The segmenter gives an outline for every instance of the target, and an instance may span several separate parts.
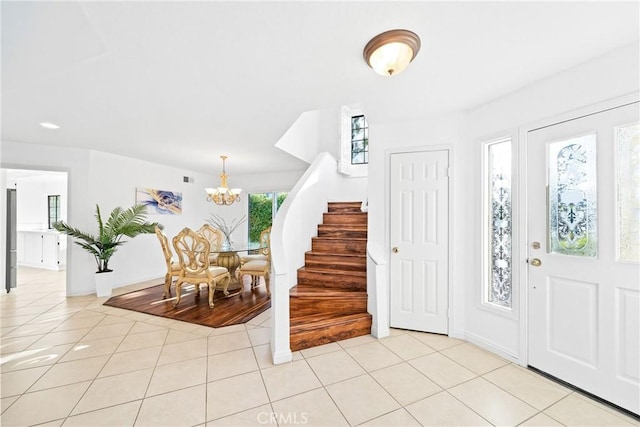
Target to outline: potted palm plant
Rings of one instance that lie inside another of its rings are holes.
[[[98,234],[94,235],[75,228],[62,221],[54,223],[52,227],[63,234],[68,235],[76,239],[75,243],[94,256],[97,265],[96,278],[96,292],[98,296],[107,296],[111,294],[112,281],[110,273],[109,262],[119,246],[126,242],[123,237],[132,238],[140,234],[155,233],[155,226],[163,227],[157,223],[146,222],[146,207],[142,205],[135,205],[128,209],[117,207],[112,210],[106,222],[103,222],[99,206],[97,204],[95,217],[98,227]]]

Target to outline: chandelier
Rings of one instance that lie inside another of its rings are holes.
[[[227,183],[227,175],[225,169],[225,162],[228,157],[226,156],[220,156],[223,162],[222,174],[220,175],[221,183],[219,187],[215,188],[206,188],[207,196],[207,200],[215,203],[219,205],[229,205],[240,200],[240,194],[242,190],[238,188],[229,189]]]

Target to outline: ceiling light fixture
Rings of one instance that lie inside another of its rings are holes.
[[[58,129],[61,127],[54,123],[48,122],[40,122],[39,124],[43,127],[49,129]]]
[[[404,70],[408,65],[417,55],[421,45],[420,39],[418,35],[408,30],[400,29],[395,29],[380,34],[376,36],[368,42],[364,49],[363,55],[366,62],[377,73],[384,76],[390,76],[398,74]]]
[[[227,180],[228,177],[225,170],[225,163],[228,156],[220,156],[223,162],[222,174],[220,175],[221,183],[219,187],[215,188],[206,188],[207,196],[207,200],[215,203],[219,205],[229,205],[240,200],[240,194],[242,190],[240,188],[228,189]]]

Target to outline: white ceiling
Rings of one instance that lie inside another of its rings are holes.
[[[30,2],[2,0],[2,140],[91,148],[212,174],[219,174],[221,154],[229,155],[228,174],[301,169],[305,164],[281,152],[273,146],[303,111],[360,103],[372,123],[418,118],[427,115],[473,108],[552,74],[639,40],[639,2],[389,2],[216,2],[212,1],[138,2]],[[414,30],[422,39],[422,50],[406,71],[391,78],[380,77],[364,64],[361,53],[369,38],[395,27]],[[52,132],[37,125],[47,120],[62,127]]]

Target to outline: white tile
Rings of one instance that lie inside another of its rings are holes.
[[[442,392],[407,406],[406,409],[422,426],[491,426],[490,423],[468,407],[446,392]]]
[[[96,379],[73,410],[72,415],[76,415],[87,412],[141,399],[144,395],[149,383],[153,370],[149,369],[134,372]]]
[[[26,369],[10,372],[4,372],[0,373],[0,396],[3,398],[23,394],[50,368],[48,367],[38,367],[36,368]]]
[[[158,361],[158,365],[163,365],[196,358],[207,357],[207,338],[200,338],[196,340],[191,340],[179,343],[167,344],[163,347]]]
[[[3,355],[19,352],[24,350],[40,339],[45,335],[40,333],[40,335],[20,336],[22,337],[4,338],[3,336],[2,343],[0,347],[0,354]]]
[[[403,334],[392,336],[379,340],[379,342],[404,360],[409,360],[435,352],[435,350],[408,334]]]
[[[145,398],[140,409],[135,425],[140,426],[192,426],[205,422],[206,404],[206,384],[200,385],[155,396]]]
[[[466,343],[461,345],[452,347],[441,351],[441,353],[457,362],[473,372],[479,375],[486,373],[505,365],[511,363],[497,356],[495,356],[469,343]]]
[[[75,344],[65,355],[61,360],[63,362],[98,356],[113,354],[120,344],[123,338],[122,336],[116,337],[86,341],[81,341]]]
[[[300,360],[287,363],[268,368],[261,371],[262,375],[269,397],[272,402],[320,387],[322,385],[305,360]]]
[[[338,351],[344,349],[336,342],[330,343],[302,350],[300,352],[305,358],[309,358],[334,351]]]
[[[119,346],[116,352],[123,352],[138,349],[158,346],[164,344],[167,338],[168,330],[164,329],[165,330],[159,330],[147,332],[132,334],[127,335],[122,341]]]
[[[109,376],[144,369],[152,368],[156,366],[162,347],[160,346],[145,348],[124,352],[114,353],[109,360],[100,373],[99,377]]]
[[[366,370],[370,372],[379,369],[403,362],[399,357],[390,350],[378,342],[377,341],[370,343],[347,348],[346,351]]]
[[[324,385],[335,383],[346,379],[355,377],[366,373],[362,367],[347,353],[341,349],[339,351],[335,351],[306,359],[316,375]]]
[[[517,366],[511,364],[495,370],[484,375],[484,378],[510,393],[541,411],[571,393],[571,391],[545,378],[540,375]]]
[[[91,380],[95,378],[108,360],[108,356],[101,356],[92,358],[82,359],[74,361],[55,364],[34,384],[30,391],[40,390],[70,384]]]
[[[5,372],[42,366],[52,365],[62,358],[66,354],[70,351],[73,346],[72,344],[66,344],[57,346],[32,349],[28,349],[20,352],[1,356],[0,361],[2,372]]]
[[[168,334],[166,336],[166,340],[165,344],[171,344],[183,342],[193,340],[198,340],[204,338],[200,335],[184,331],[173,329],[170,328],[170,325],[167,325],[168,330]]]
[[[496,425],[515,425],[520,423],[529,418],[538,412],[536,409],[513,396],[482,378],[477,378],[452,388],[447,391],[490,422]]]
[[[370,343],[377,342],[377,339],[371,335],[364,335],[340,341],[337,342],[343,349],[347,349],[352,347]]]
[[[114,427],[133,426],[143,400],[137,400],[103,409],[97,410],[74,416],[68,417],[64,422],[63,426],[68,427]]]
[[[92,328],[82,328],[66,331],[56,332],[52,332],[45,335],[40,339],[31,345],[30,348],[40,348],[65,344],[73,344],[81,340]]]
[[[362,375],[362,376],[343,381],[326,387],[328,392],[343,414],[346,418],[350,425],[356,425],[373,419],[397,409],[401,406],[378,384],[368,375]]]
[[[251,342],[247,331],[234,332],[222,335],[213,335],[208,338],[208,354],[211,355],[218,354],[239,349],[251,347]]]
[[[621,417],[615,415],[586,400],[579,398],[575,393],[566,397],[557,403],[546,409],[544,413],[563,424],[569,426],[628,426],[635,424]]]
[[[380,427],[409,427],[420,426],[420,424],[406,409],[402,408],[361,424],[361,426]]]
[[[372,372],[371,375],[389,393],[401,404],[404,406],[439,392],[443,389],[430,380],[413,367],[407,363],[403,363],[395,365]]]
[[[207,382],[255,371],[259,369],[253,350],[249,348],[208,356]]]
[[[273,411],[270,405],[268,404],[246,410],[235,414],[210,421],[206,423],[206,427],[236,427],[277,426],[277,416]]]
[[[561,423],[542,413],[538,413],[524,422],[518,425],[524,427],[545,427],[564,426]]]
[[[260,373],[256,371],[208,383],[207,386],[207,420],[213,420],[248,410],[268,403],[269,401]]]
[[[206,357],[196,359],[192,359],[166,365],[159,366],[155,369],[152,378],[145,396],[151,396],[197,385],[206,383],[207,379],[207,361]]]
[[[271,328],[266,328],[258,327],[260,328],[255,328],[247,331],[251,342],[252,346],[262,345],[265,344],[270,343]]]
[[[333,426],[348,426],[348,423],[336,405],[328,394],[324,389],[321,388],[280,400],[272,403],[273,409],[273,417],[278,423],[278,425]]]
[[[125,322],[113,324],[99,325],[93,328],[82,340],[87,340],[102,339],[112,337],[122,337],[128,333],[131,329],[134,323],[135,322],[129,321]]]
[[[252,347],[258,364],[261,370],[262,369],[269,367],[275,366],[272,361],[272,356],[270,347],[269,343],[264,345]]]
[[[21,395],[15,395],[17,396],[5,397],[7,398],[3,397],[0,399],[1,406],[0,411],[0,413],[4,413],[20,396]]]
[[[216,328],[214,330],[211,334],[211,336],[225,335],[226,334],[238,332],[242,332],[246,331],[246,328],[244,324],[236,324],[238,325],[233,325],[224,327]]]
[[[438,353],[434,353],[409,361],[409,363],[429,378],[440,386],[446,389],[453,386],[476,377],[477,375],[446,357]]]
[[[449,337],[445,335],[435,334],[422,332],[410,331],[407,333],[430,347],[438,351],[444,350],[444,349],[459,345],[464,343],[465,341]]]
[[[83,395],[89,386],[91,382],[84,382],[51,389],[24,394],[7,409],[2,415],[2,424],[8,426],[18,426],[33,425],[64,418],[68,415]]]

